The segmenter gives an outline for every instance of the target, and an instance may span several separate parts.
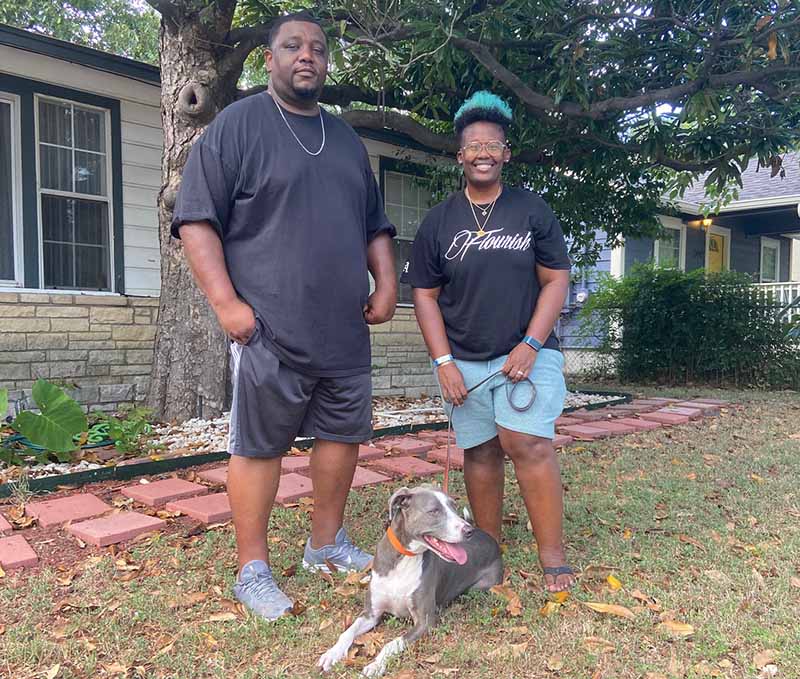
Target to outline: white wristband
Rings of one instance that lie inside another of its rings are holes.
[[[453,361],[454,359],[451,354],[446,354],[434,359],[433,358],[433,362],[436,367],[440,367],[445,364]]]

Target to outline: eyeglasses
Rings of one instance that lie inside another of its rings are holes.
[[[462,147],[462,151],[465,155],[476,156],[484,149],[492,156],[497,156],[502,154],[507,147],[506,142],[497,141],[483,142],[472,142]]]

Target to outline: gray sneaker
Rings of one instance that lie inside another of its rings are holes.
[[[330,573],[330,569],[325,562],[327,561],[333,564],[338,570],[350,572],[364,570],[370,563],[373,557],[356,546],[351,542],[343,526],[336,534],[334,544],[324,546],[319,549],[312,549],[310,537],[306,544],[303,561],[303,569]]]
[[[270,621],[274,620],[282,616],[293,607],[293,603],[278,587],[273,578],[270,567],[263,560],[254,560],[249,562],[242,568],[238,579],[233,588],[234,596],[246,607],[254,613]]]

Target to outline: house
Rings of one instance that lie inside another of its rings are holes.
[[[88,406],[115,410],[121,403],[140,402],[147,393],[158,314],[160,270],[156,200],[161,186],[160,71],[154,66],[0,25],[0,387],[9,388],[16,399],[40,377],[76,386],[75,396]],[[681,268],[724,267],[747,271],[777,290],[800,278],[800,223],[794,209],[800,198],[797,159],[787,162],[787,180],[778,180],[748,168],[741,197],[705,224],[699,206],[703,191],[689,191],[676,216],[662,218],[668,234],[660,240],[630,240],[617,249],[605,248],[595,270],[581,273],[572,290],[561,330],[566,354],[580,357],[588,348],[574,337],[571,314],[593,285],[598,270],[621,276],[636,260],[678,264]],[[384,196],[387,213],[400,232],[395,245],[399,272],[406,259],[417,228],[433,199],[430,186],[421,177],[423,166],[441,162],[441,157],[400,134],[359,130]],[[414,395],[437,392],[429,361],[410,303],[410,290],[401,285],[401,300],[393,321],[371,328],[373,355],[373,385],[375,395]]]
[[[161,156],[160,75],[157,67],[9,27],[0,25],[0,387],[10,388],[12,399],[29,389],[38,377],[76,386],[75,397],[88,406],[114,410],[121,403],[140,402],[147,393],[158,313],[160,270],[156,200],[161,186]],[[387,213],[398,226],[397,259],[402,266],[418,224],[432,200],[415,175],[414,163],[434,164],[438,158],[408,138],[383,132],[360,131],[385,197]],[[428,357],[405,290],[405,300],[390,323],[372,328],[374,394],[382,395],[416,395],[436,392]]]
[[[703,215],[705,196],[702,178],[689,188],[669,213],[658,216],[664,231],[660,239],[646,238],[627,239],[620,246],[603,248],[598,261],[593,268],[580,274],[572,285],[570,303],[561,322],[561,335],[568,366],[575,372],[592,364],[592,350],[598,338],[584,337],[576,314],[582,303],[595,288],[602,273],[622,278],[635,264],[649,262],[686,271],[701,269],[709,271],[736,271],[748,274],[756,285],[771,290],[781,304],[787,305],[800,294],[800,153],[788,153],[783,160],[784,176],[772,176],[769,169],[759,168],[754,160],[742,174],[742,187],[737,198],[715,213]],[[595,237],[603,243],[606,235],[600,231]],[[800,307],[792,315],[800,317]]]

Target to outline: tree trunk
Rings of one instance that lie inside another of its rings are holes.
[[[193,143],[217,113],[234,100],[240,68],[233,72],[221,72],[221,58],[231,50],[223,45],[230,27],[236,2],[231,0],[205,3],[184,0],[172,3],[170,15],[162,15],[160,34],[161,106],[164,141],[162,164],[162,187],[158,200],[161,277],[160,303],[151,380],[147,403],[157,417],[166,421],[218,416],[226,406],[228,353],[226,338],[207,302],[195,283],[179,242],[170,236],[170,222],[183,167]]]

